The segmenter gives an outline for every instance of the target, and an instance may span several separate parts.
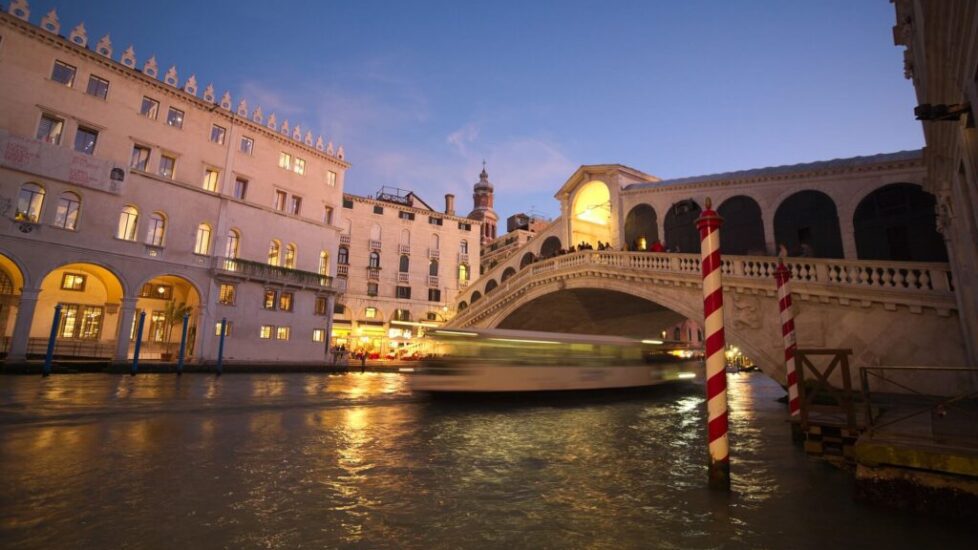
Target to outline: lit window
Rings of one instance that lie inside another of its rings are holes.
[[[263,309],[270,310],[274,310],[276,306],[277,298],[277,291],[270,289],[266,289],[264,293]]]
[[[74,150],[85,154],[92,155],[95,149],[98,137],[98,131],[96,130],[79,126],[76,133],[74,145]]]
[[[221,145],[225,144],[226,130],[224,127],[214,124],[211,131],[210,137],[210,141],[217,144]]]
[[[325,329],[313,329],[312,334],[312,340],[315,342],[320,342],[320,343],[325,341]]]
[[[248,181],[242,178],[236,178],[234,188],[234,198],[240,200],[244,200],[246,196]]]
[[[335,187],[337,175],[335,172],[331,171],[327,171],[326,180],[327,185],[330,187]]]
[[[464,264],[459,264],[458,269],[458,278],[459,282],[467,282],[469,278],[469,270],[468,265]]]
[[[274,327],[270,325],[262,325],[260,328],[260,339],[271,339]]]
[[[70,192],[63,192],[59,198],[54,225],[63,229],[72,230],[77,229],[77,225],[80,206],[80,199],[77,194]]]
[[[275,191],[274,209],[278,211],[285,211],[286,206],[287,202],[287,194],[283,191]]]
[[[282,292],[279,297],[279,310],[289,312],[293,311],[294,294],[291,292]]]
[[[377,316],[377,311],[375,307],[367,307],[365,310],[365,318],[368,319],[375,319]]]
[[[203,189],[212,192],[216,192],[218,187],[219,173],[217,170],[211,169],[206,169],[203,182]]]
[[[66,290],[83,292],[85,289],[87,277],[86,275],[74,273],[69,273],[65,272],[62,278],[61,289]]]
[[[86,91],[86,94],[102,99],[106,99],[109,86],[109,82],[106,80],[90,74],[90,77]]]
[[[290,269],[295,269],[296,263],[296,256],[297,250],[295,244],[287,244],[285,251],[285,255],[283,261],[283,267]]]
[[[318,271],[319,275],[325,276],[329,274],[329,254],[325,251],[321,251],[319,260]]]
[[[18,203],[15,218],[18,221],[23,221],[38,222],[45,194],[45,190],[39,185],[32,183],[26,183],[21,188],[18,198]]]
[[[278,241],[271,241],[267,257],[267,261],[268,265],[275,266],[280,265],[280,245]]]
[[[297,196],[292,196],[289,205],[289,209],[288,214],[296,215],[300,214],[302,198]]]
[[[232,327],[232,322],[226,320],[224,324],[225,326],[225,332],[224,337],[231,337]],[[223,324],[219,321],[215,323],[215,336],[221,336],[221,324]]]
[[[117,231],[117,238],[125,240],[134,241],[136,237],[136,231],[138,219],[138,210],[132,206],[125,206],[122,210],[120,214]]]
[[[305,160],[297,157],[294,160],[293,169],[295,173],[300,175],[304,175],[305,169]]]
[[[280,168],[283,168],[287,170],[291,169],[292,158],[290,154],[282,152],[280,155],[278,164]]]
[[[160,106],[159,102],[148,97],[143,97],[140,112],[141,115],[153,120],[157,118]]]
[[[163,242],[165,233],[165,217],[159,212],[154,212],[149,219],[146,235],[146,243],[150,245],[159,247],[163,246]]]
[[[324,206],[323,222],[327,224],[332,225],[333,217],[333,213],[334,209],[330,206]]]
[[[175,175],[175,168],[176,158],[168,155],[161,155],[159,170],[159,175],[173,179]]]
[[[254,139],[247,137],[242,137],[241,139],[239,148],[240,152],[250,155],[253,153],[254,147]]]
[[[211,227],[205,223],[198,224],[196,235],[194,253],[200,255],[206,255],[209,253],[211,233]]]
[[[60,144],[64,126],[64,120],[47,114],[43,114],[40,121],[36,135],[36,139],[43,141],[50,144],[56,145]]]
[[[317,315],[326,315],[328,307],[328,301],[326,297],[319,296],[321,297],[316,297],[314,307],[314,313]]]
[[[235,301],[235,294],[236,288],[234,284],[221,283],[219,289],[219,298],[218,302],[223,305],[234,305]]]
[[[71,87],[75,78],[76,68],[60,61],[56,61],[52,71],[51,80],[58,82],[66,86]]]
[[[130,163],[130,167],[142,171],[146,171],[151,152],[151,150],[147,147],[139,145],[135,145],[132,151]]]
[[[410,321],[411,316],[410,315],[410,311],[405,309],[396,309],[393,316],[393,319],[399,321]]]
[[[225,258],[235,259],[238,257],[240,241],[240,234],[234,229],[228,231],[225,252]]]
[[[145,283],[141,289],[139,297],[162,300],[171,300],[173,296],[174,285],[168,285],[152,283]]]
[[[276,334],[276,339],[285,341],[289,340],[290,336],[290,327],[281,326],[277,327]]]
[[[170,107],[168,111],[167,120],[167,125],[178,128],[182,128],[184,120],[184,112],[180,110],[173,107]]]

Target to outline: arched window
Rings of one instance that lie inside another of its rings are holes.
[[[15,218],[18,221],[28,221],[36,223],[39,219],[45,193],[45,191],[41,186],[34,183],[25,183],[20,190]]]
[[[295,269],[296,265],[296,261],[297,249],[295,244],[289,243],[285,249],[285,254],[283,262],[283,267],[290,269]]]
[[[531,264],[535,261],[535,257],[532,252],[528,252],[521,258],[520,265],[520,270]]]
[[[738,195],[725,200],[717,209],[717,213],[723,218],[723,224],[720,239],[721,252],[726,255],[766,255],[766,248],[761,209],[757,202],[752,198],[742,195]]]
[[[463,311],[464,310],[468,307],[468,304],[465,302],[463,301],[459,303],[457,308],[459,312]]]
[[[684,253],[699,253],[701,246],[699,233],[695,223],[701,213],[701,207],[693,200],[687,198],[672,205],[667,212],[664,221],[665,245],[667,249]]]
[[[560,239],[555,236],[550,236],[544,240],[541,246],[539,257],[544,259],[552,257],[556,255],[562,246]]]
[[[844,254],[836,206],[833,199],[823,192],[814,190],[803,190],[795,193],[784,200],[776,209],[774,219],[775,240],[777,245],[785,245],[791,255],[808,256],[823,258],[842,258]]]
[[[197,228],[194,252],[195,254],[204,255],[209,255],[211,235],[211,226],[205,223],[200,223]]]
[[[393,320],[400,321],[410,321],[411,319],[410,311],[406,309],[396,309],[394,313]]]
[[[400,236],[400,244],[404,246],[410,246],[410,231],[406,228],[402,230]]]
[[[146,234],[146,243],[150,245],[159,247],[163,246],[166,226],[166,222],[165,215],[160,212],[155,212],[150,216]]]
[[[657,213],[651,205],[645,204],[639,204],[630,210],[626,217],[625,224],[625,241],[626,245],[629,250],[647,250],[655,242],[659,240],[657,220]]]
[[[503,272],[501,276],[501,281],[504,282],[514,275],[516,274],[516,270],[512,267],[507,267]]]
[[[440,238],[438,234],[432,234],[431,239],[431,249],[437,252],[440,248]]]
[[[57,207],[56,216],[54,225],[61,228],[69,230],[76,230],[77,226],[80,207],[80,197],[76,194],[72,192],[65,192],[60,195]]]
[[[917,185],[906,183],[894,183],[878,188],[868,195],[858,204],[853,217],[854,237],[858,258],[878,260],[947,262],[947,255],[943,238],[936,228],[936,198]]]
[[[486,295],[487,295],[493,291],[498,287],[498,283],[493,279],[491,279],[486,285],[484,291]]]
[[[482,295],[480,292],[477,291],[472,294],[470,298],[470,302],[473,304],[477,302],[477,301],[481,299]]]
[[[369,262],[368,267],[373,268],[380,268],[380,254],[376,251],[372,251],[369,256]]]
[[[432,259],[429,264],[429,275],[434,277],[438,276],[439,272],[439,263],[437,259]]]
[[[272,240],[268,251],[267,260],[268,265],[275,266],[280,266],[280,243],[276,240]]]
[[[399,272],[404,273],[409,272],[409,259],[408,255],[401,255],[399,261]]]
[[[321,275],[325,276],[329,274],[329,256],[327,251],[321,251],[319,260],[318,273]]]
[[[122,210],[120,214],[117,231],[117,238],[131,241],[135,240],[138,220],[138,211],[136,207],[127,204]]]
[[[469,267],[466,263],[462,263],[458,265],[458,279],[460,283],[468,282],[470,273]]]
[[[225,253],[225,257],[231,259],[236,259],[239,253],[240,239],[240,233],[234,229],[228,230]]]
[[[381,240],[382,233],[380,224],[375,223],[371,228],[370,236],[370,240],[379,241]]]
[[[468,244],[466,240],[461,240],[459,244],[459,253],[462,254],[468,254]]]
[[[341,246],[338,250],[338,256],[337,261],[339,265],[349,265],[349,250],[346,246]]]

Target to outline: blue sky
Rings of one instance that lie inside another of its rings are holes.
[[[893,8],[888,0],[616,2],[556,1],[552,2],[386,1],[121,1],[33,0],[31,20],[35,23],[52,7],[57,7],[65,35],[79,21],[85,21],[92,44],[108,31],[117,53],[133,43],[139,64],[155,53],[162,71],[176,64],[181,81],[194,72],[203,86],[212,81],[219,93],[229,89],[236,104],[240,98],[342,144],[353,167],[345,180],[347,191],[369,195],[385,184],[413,189],[434,206],[441,206],[443,193],[455,192],[459,211],[471,209],[471,190],[485,158],[501,217],[532,208],[551,217],[560,211],[553,194],[580,164],[620,163],[667,178],[919,148],[924,144],[919,124],[913,120],[913,87],[903,78],[902,49],[892,45]]]

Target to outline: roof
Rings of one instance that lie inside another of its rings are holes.
[[[818,171],[855,169],[867,166],[904,161],[923,160],[923,149],[918,149],[889,153],[795,164],[760,168],[707,175],[661,180],[657,182],[631,184],[624,188],[628,190],[654,188],[677,185],[757,179],[774,177],[791,174]]]

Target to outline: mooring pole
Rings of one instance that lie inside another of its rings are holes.
[[[223,354],[226,331],[227,322],[226,318],[222,318],[220,324],[220,331],[218,355],[216,369],[216,375],[219,376],[222,374],[223,364]]]
[[[725,363],[725,343],[723,309],[722,268],[720,246],[720,227],[723,219],[711,208],[711,201],[708,197],[705,202],[706,208],[696,221],[701,240],[701,258],[703,286],[705,329],[706,380],[708,421],[709,487],[715,489],[730,490],[728,423],[727,386]]]
[[[50,375],[52,370],[52,363],[55,346],[62,313],[62,304],[56,304],[54,311],[54,315],[45,357],[45,359],[42,371],[42,376],[46,377]]]
[[[139,317],[137,325],[136,338],[134,349],[134,355],[130,373],[134,377],[138,371],[138,365],[141,347],[142,336],[143,332],[146,313],[145,311],[140,311]]]
[[[789,410],[789,415],[794,418],[800,414],[800,407],[794,356],[797,345],[793,317],[790,285],[791,271],[783,264],[783,258],[779,256],[778,266],[775,272],[782,330]]]
[[[185,357],[189,318],[189,313],[184,313],[182,320],[182,325],[181,340],[178,353],[177,374],[181,375],[183,370]]]

